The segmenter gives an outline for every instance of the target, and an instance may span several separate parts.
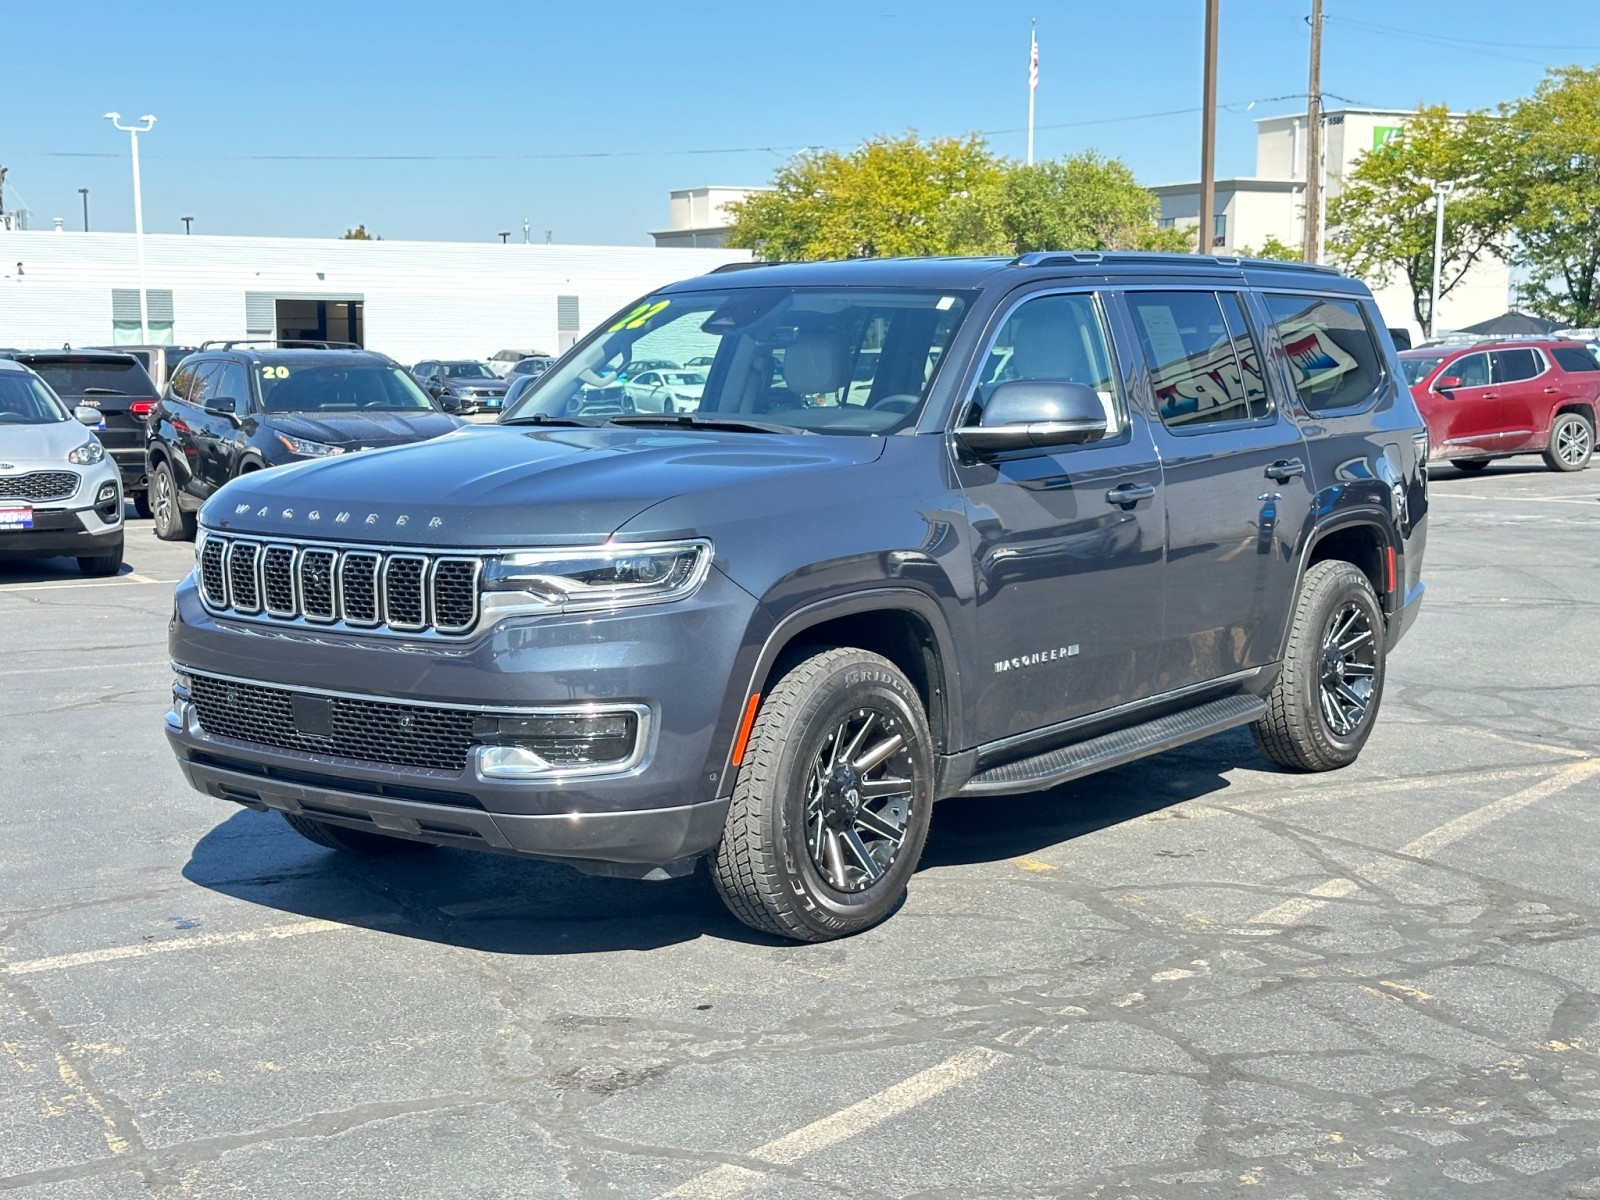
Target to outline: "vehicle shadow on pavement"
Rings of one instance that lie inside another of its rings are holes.
[[[240,809],[201,837],[183,871],[185,879],[209,890],[296,917],[326,920],[405,937],[493,953],[537,956],[652,949],[705,937],[773,946],[780,941],[748,929],[726,913],[704,868],[685,878],[653,883],[588,876],[564,865],[443,847],[378,859],[359,858],[312,845],[290,829],[277,815]],[[932,827],[919,869],[976,865],[1027,856],[1120,823],[1229,788],[1224,771],[1263,764],[1241,731],[1039,793],[943,801],[934,808]]]

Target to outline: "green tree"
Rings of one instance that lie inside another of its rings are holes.
[[[1242,246],[1237,253],[1242,257],[1292,262],[1304,261],[1301,248],[1287,245],[1272,235],[1268,235],[1259,249],[1252,249]]]
[[[1143,243],[1162,242],[1187,250],[1186,234],[1174,239],[1156,228],[1157,198],[1138,184],[1127,164],[1091,150],[1060,160],[1029,166],[1009,164],[998,179],[968,202],[965,220],[970,240],[995,250],[1020,254],[1036,250],[1097,250],[1143,248]]]
[[[902,137],[877,137],[848,153],[822,151],[802,153],[778,171],[772,192],[757,193],[728,207],[731,221],[726,244],[751,249],[760,259],[801,260],[970,253],[985,248],[966,240],[972,226],[961,219],[972,195],[993,185],[1003,168],[980,137],[920,139],[910,132]]]
[[[1364,278],[1388,285],[1398,272],[1410,288],[1415,319],[1432,331],[1432,314],[1427,312],[1434,267],[1435,199],[1433,181],[1456,184],[1447,201],[1439,293],[1447,296],[1476,264],[1493,257],[1507,257],[1511,202],[1503,185],[1509,157],[1506,124],[1481,111],[1454,120],[1444,105],[1419,107],[1400,136],[1359,158],[1329,210],[1329,252],[1338,263]]]
[[[1550,72],[1531,97],[1503,108],[1512,146],[1505,191],[1515,199],[1513,227],[1518,241],[1518,261],[1529,269],[1529,282],[1523,293],[1530,308],[1539,315],[1572,326],[1600,325],[1600,68],[1567,67]]]
[[[340,240],[360,240],[365,241],[382,240],[382,236],[370,233],[365,229],[364,224],[359,224],[355,229],[347,229]]]

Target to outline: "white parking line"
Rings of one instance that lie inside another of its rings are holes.
[[[1600,759],[1589,759],[1564,768],[1548,778],[1445,823],[1402,846],[1390,856],[1376,859],[1362,866],[1356,873],[1369,881],[1392,879],[1407,868],[1406,858],[1425,858],[1502,818],[1570,787],[1600,772]],[[1247,924],[1281,926],[1299,921],[1331,900],[1347,897],[1359,890],[1360,884],[1349,878],[1334,878],[1313,888],[1304,896],[1281,902],[1249,918]]]
[[[745,1156],[751,1160],[784,1166],[866,1130],[1000,1064],[1007,1056],[988,1047],[973,1047],[837,1112],[754,1149]],[[1407,865],[1400,856],[1419,858],[1437,852],[1500,819],[1600,773],[1600,759],[1590,759],[1564,767],[1551,776],[1517,792],[1448,821],[1399,848],[1392,857],[1377,859],[1358,873],[1370,880],[1395,875]],[[765,1178],[760,1170],[725,1163],[661,1194],[656,1200],[726,1200]],[[1252,925],[1285,925],[1297,920],[1332,900],[1353,894],[1361,886],[1350,878],[1329,879],[1305,895],[1271,907],[1248,920]],[[1025,1040],[1039,1029],[1033,1028],[1016,1041]]]
[[[0,596],[13,593],[49,590],[124,588],[133,586],[152,585],[172,586],[182,580],[163,580],[131,575],[121,577],[101,580],[88,580],[54,583],[40,583],[9,585],[0,585]]]
[[[1521,496],[1501,493],[1493,494],[1448,493],[1430,489],[1429,498],[1457,499],[1496,503],[1503,501],[1515,501],[1533,503],[1578,505],[1593,507],[1600,498],[1595,496],[1570,498]]]
[[[1009,1056],[987,1047],[972,1047],[866,1098],[748,1152],[749,1159],[783,1166],[874,1127],[1005,1061]],[[664,1193],[658,1200],[719,1200],[732,1196],[764,1177],[760,1171],[725,1163]]]
[[[249,930],[211,933],[119,946],[0,964],[0,974],[25,975],[62,970],[82,966],[144,957],[151,955],[210,947],[276,940],[304,935],[351,929],[352,925],[339,922],[314,919]]]

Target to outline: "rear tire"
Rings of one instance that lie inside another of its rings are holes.
[[[426,851],[436,848],[428,843],[351,829],[306,817],[285,813],[280,813],[291,828],[307,839],[323,847],[364,857],[385,857]]]
[[[815,943],[851,935],[880,923],[899,907],[926,840],[932,799],[933,746],[920,698],[905,676],[888,659],[854,647],[819,650],[790,668],[763,698],[740,768],[722,840],[710,862],[716,888],[733,915],[754,929],[787,938]]]
[[[1593,425],[1581,412],[1565,412],[1557,414],[1552,426],[1549,445],[1543,455],[1545,463],[1551,470],[1564,473],[1583,470],[1588,464],[1593,453],[1595,432]]]
[[[195,514],[184,512],[180,506],[177,486],[170,465],[162,460],[150,473],[151,504],[156,536],[165,541],[193,540],[195,536]]]
[[[1345,561],[1326,561],[1313,564],[1307,571],[1296,604],[1281,673],[1267,696],[1267,713],[1251,726],[1258,749],[1275,763],[1296,771],[1329,771],[1355,762],[1371,732],[1381,699],[1385,672],[1383,615],[1370,582],[1358,568]]]
[[[1457,470],[1466,473],[1475,473],[1480,472],[1487,468],[1490,463],[1489,459],[1464,459],[1460,460],[1450,460],[1450,465]]]
[[[106,577],[116,575],[121,569],[124,559],[124,548],[120,541],[115,550],[106,554],[91,556],[81,556],[76,559],[81,573],[89,577]]]

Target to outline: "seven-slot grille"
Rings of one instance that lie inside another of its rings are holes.
[[[208,609],[222,614],[402,633],[466,634],[475,626],[479,613],[478,583],[482,565],[478,558],[425,552],[317,544],[307,545],[231,537],[207,532],[199,556],[200,592]]]
[[[212,734],[285,749],[398,765],[458,771],[464,770],[470,749],[472,724],[477,713],[469,709],[434,708],[346,696],[310,696],[290,690],[194,674],[190,678],[190,691],[202,728]],[[318,732],[305,732],[297,718],[297,699],[302,707],[308,702],[320,706]]]
[[[37,471],[11,476],[0,476],[0,499],[10,500],[19,499],[34,502],[45,502],[69,499],[78,487],[79,477],[77,473],[68,471]]]

